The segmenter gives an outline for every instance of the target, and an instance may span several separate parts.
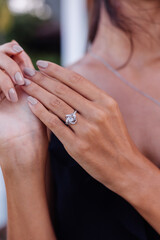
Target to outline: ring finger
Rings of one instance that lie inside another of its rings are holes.
[[[82,96],[78,93],[64,84],[55,79],[49,77],[40,72],[36,71],[33,69],[25,68],[24,71],[25,75],[32,80],[32,81],[56,96],[65,102],[73,108],[78,110],[79,113],[86,119],[92,119],[92,113],[94,112],[94,108],[93,104],[89,100]]]
[[[23,86],[23,88],[27,94],[35,98],[41,102],[45,107],[56,115],[64,122],[66,121],[66,115],[71,114],[75,111],[73,108],[60,99],[54,95],[50,93],[33,82],[30,82],[30,80],[24,79],[29,83],[31,83],[26,87],[27,86]],[[71,125],[70,126],[73,131],[79,131],[80,125],[81,127],[83,123],[84,125],[85,120],[81,115],[77,113],[76,115],[79,124]]]

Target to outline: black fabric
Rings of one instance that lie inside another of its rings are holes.
[[[55,217],[55,226],[54,226],[58,240],[159,240],[160,237],[126,201],[105,187],[90,176],[70,157],[59,140],[52,134],[52,136],[49,150],[50,150],[52,174],[53,174],[55,181],[55,209],[54,213]]]

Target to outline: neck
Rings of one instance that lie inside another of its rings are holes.
[[[109,60],[113,67],[117,68],[124,65],[131,55],[129,63],[135,65],[142,67],[144,65],[152,64],[160,60],[160,41],[159,43],[160,35],[160,13],[159,15],[160,7],[156,1],[151,1],[147,0],[141,1],[135,0],[129,1],[123,0],[119,0],[120,4],[120,11],[126,18],[130,19],[130,28],[132,32],[131,36],[130,36],[120,29],[111,23],[110,19],[105,10],[104,6],[102,6],[101,11],[101,16],[98,33],[94,42],[92,46],[92,51],[100,55],[107,61]],[[133,53],[132,51],[132,47],[131,42],[133,42]]]

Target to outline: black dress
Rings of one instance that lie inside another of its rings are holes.
[[[50,148],[52,175],[53,173],[55,184],[55,209],[54,213],[55,219],[55,226],[54,226],[58,240],[158,240],[160,237],[134,209],[134,208],[123,199],[111,191],[95,180],[80,167],[68,154],[59,140],[52,134]]]

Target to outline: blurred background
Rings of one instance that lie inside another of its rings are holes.
[[[86,51],[89,45],[93,40],[96,32],[99,13],[99,9],[97,3],[101,0],[0,0],[0,45],[14,39],[21,45],[30,56],[35,66],[36,60],[41,59],[48,60],[66,66],[70,65],[82,58]],[[7,212],[5,188],[1,169],[0,171],[0,240],[6,239],[5,234],[6,236]]]

